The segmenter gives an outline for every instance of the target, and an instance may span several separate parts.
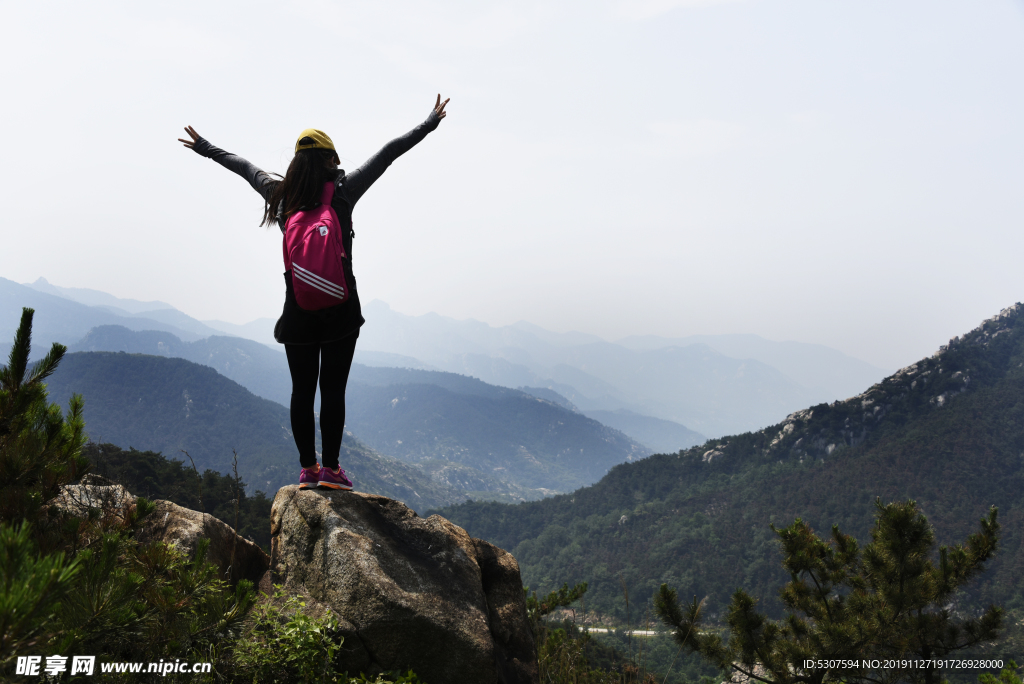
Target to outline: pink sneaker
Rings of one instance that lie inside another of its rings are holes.
[[[302,468],[300,472],[299,485],[299,489],[309,489],[317,487],[320,477],[322,469],[318,463],[309,468]]]
[[[325,467],[320,469],[318,486],[321,488],[339,490],[352,490],[353,484],[346,476],[344,470],[339,467],[333,470]]]

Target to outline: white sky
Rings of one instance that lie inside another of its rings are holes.
[[[198,318],[241,322],[278,314],[283,296],[279,232],[258,228],[263,202],[242,180],[175,143],[184,124],[268,170],[284,171],[297,133],[308,126],[328,131],[348,169],[425,118],[438,91],[452,100],[442,126],[391,168],[355,208],[355,267],[363,300],[382,299],[404,314],[437,313],[501,325],[524,319],[555,331],[581,330],[613,340],[628,335],[752,332],[766,337],[824,343],[889,369],[909,363],[1024,296],[1024,2],[1020,0],[909,1],[659,0],[500,3],[420,0],[413,2],[0,2],[0,128],[4,135],[0,182],[4,212],[0,275],[24,283],[42,276],[60,286],[97,288],[122,297],[163,300]]]

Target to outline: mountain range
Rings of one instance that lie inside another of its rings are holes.
[[[706,614],[718,619],[736,588],[743,587],[774,617],[783,611],[777,592],[789,576],[781,567],[778,541],[770,526],[786,526],[799,516],[827,538],[833,523],[866,543],[878,502],[915,500],[934,528],[939,544],[961,543],[994,504],[998,509],[1002,532],[1000,550],[987,569],[949,609],[968,615],[991,602],[1007,607],[1012,634],[1024,615],[1024,591],[1018,579],[1024,563],[1024,318],[1024,306],[1018,303],[943,347],[937,353],[891,375],[850,399],[809,406],[762,430],[713,439],[697,447],[617,466],[596,484],[565,495],[512,506],[472,501],[437,511],[474,535],[511,550],[519,562],[525,583],[543,593],[558,588],[564,582],[588,582],[587,605],[598,612],[623,617],[623,589],[627,590],[634,606],[644,606],[661,583],[667,583],[684,596],[706,597]]]
[[[409,316],[392,311],[384,302],[372,301],[363,307],[367,323],[360,337],[360,349],[409,356],[438,369],[473,376],[492,384],[513,387],[541,387],[557,391],[584,412],[625,410],[678,423],[704,435],[721,435],[761,428],[806,405],[849,397],[884,376],[885,371],[824,346],[792,342],[772,342],[753,335],[706,336],[674,339],[648,337],[628,338],[615,344],[583,333],[554,333],[525,322],[497,328],[475,320],[460,321],[433,314]]]
[[[368,325],[363,327],[356,360],[367,365],[442,370],[476,377],[492,384],[508,387],[529,387],[556,391],[583,411],[624,411],[667,420],[706,436],[756,429],[775,422],[801,406],[848,397],[885,375],[884,371],[823,346],[791,342],[772,342],[749,334],[679,338],[634,337],[612,343],[581,333],[553,333],[524,322],[498,328],[473,320],[458,321],[435,314],[408,316],[393,312],[384,302],[374,301],[363,306]],[[170,332],[186,343],[226,333],[272,344],[273,319],[261,319],[242,326],[215,321],[199,321],[157,302],[124,301],[94,290],[57,287],[41,279],[27,286],[0,278],[0,341],[9,339],[23,304],[38,309],[37,341],[75,343],[98,325],[120,325],[135,331],[154,330]],[[659,443],[654,450],[674,450],[688,445]]]
[[[518,498],[536,498],[550,492],[567,491],[596,481],[614,464],[647,456],[651,450],[593,419],[527,392],[489,385],[477,379],[438,371],[371,367],[353,363],[347,394],[346,428],[359,436],[372,448],[406,462],[420,464],[442,479],[470,492],[513,495],[512,484]],[[135,332],[119,326],[101,326],[92,330],[69,350],[73,352],[117,351],[182,358],[208,366],[256,394],[286,405],[292,387],[284,356],[250,340],[219,336],[186,343],[165,332],[147,331]],[[547,461],[570,450],[586,456],[570,467]],[[511,479],[505,476],[510,467],[515,474]]]
[[[7,313],[6,326],[20,318],[20,303],[36,308],[34,331],[37,353],[56,340],[68,344],[70,351],[119,351],[183,358],[211,367],[260,396],[285,405],[289,403],[291,383],[286,360],[279,345],[270,346],[242,337],[218,334],[217,330],[174,309],[150,309],[166,303],[118,299],[100,291],[72,288],[59,288],[40,278],[30,287],[0,279],[0,313]],[[675,450],[699,441],[683,426],[665,422],[658,431],[647,430],[644,434],[661,448]],[[356,359],[377,367],[400,367],[416,369],[436,369],[413,358],[397,354],[358,350]],[[0,352],[10,346],[1,340],[13,338],[13,327],[7,331],[0,322]],[[257,320],[248,326],[234,326],[235,330],[252,332],[263,325]],[[529,392],[547,398],[552,392],[544,388],[535,388]],[[684,435],[688,441],[675,442],[678,435]],[[102,323],[91,328],[85,327],[95,321]]]
[[[169,332],[186,341],[197,340],[217,332],[211,329],[207,332],[196,332],[194,326],[202,324],[173,309],[167,309],[162,313],[147,311],[145,315],[132,313],[126,309],[104,305],[88,305],[51,292],[46,292],[0,277],[0,343],[3,349],[8,349],[20,319],[22,307],[30,307],[36,310],[33,326],[33,349],[41,357],[54,341],[67,345],[78,340],[94,327],[102,325],[118,325],[134,330],[152,330]],[[168,316],[179,319],[183,316],[188,319],[186,328],[159,319]],[[136,308],[143,303],[133,304],[134,300],[117,300],[126,302],[129,307]]]
[[[544,491],[568,491],[596,481],[616,464],[649,456],[650,451],[618,431],[556,403],[518,390],[494,386],[470,377],[435,371],[368,367],[354,364],[348,391],[346,425],[372,447],[410,463],[435,464],[440,462],[472,467],[497,478]]]
[[[271,495],[282,486],[296,482],[299,467],[287,409],[272,401],[262,399],[208,367],[180,359],[119,352],[84,352],[67,354],[47,383],[50,400],[65,406],[73,392],[84,395],[86,428],[93,442],[117,444],[120,448],[159,452],[178,461],[192,459],[200,472],[208,469],[221,473],[232,473],[233,452],[238,454],[239,473],[252,490],[262,490]],[[342,464],[363,490],[399,499],[416,509],[465,500],[464,492],[432,479],[420,469],[382,455],[360,443],[353,435],[346,435],[341,454]]]
[[[119,325],[104,325],[91,329],[78,341],[67,345],[70,352],[94,352],[105,351],[152,355],[185,359],[214,369],[224,376],[240,384],[256,395],[285,406],[290,402],[291,380],[285,355],[271,348],[248,339],[218,335],[189,342],[180,339],[172,333],[152,330],[134,331]]]
[[[616,464],[648,456],[650,451],[614,429],[554,403],[517,390],[492,386],[476,379],[440,372],[355,366],[350,377],[345,442],[352,445],[344,467],[353,459],[367,466],[354,472],[378,489],[389,485],[392,495],[422,508],[420,500],[429,497],[432,506],[446,497],[523,500],[574,489],[596,481]],[[233,449],[244,455],[245,480],[270,492],[294,480],[295,451],[286,407],[259,397],[210,367],[178,358],[120,352],[70,352],[47,384],[52,396],[65,403],[73,392],[86,397],[85,417],[92,439],[181,458],[185,450],[203,467],[228,473]],[[127,334],[129,340],[148,342],[171,339],[168,333],[130,331],[111,326],[95,331],[98,337]],[[192,343],[170,342],[205,355],[213,340],[235,351],[236,338],[212,338]],[[233,364],[230,369],[246,373],[246,365]],[[375,482],[378,470],[391,475]]]

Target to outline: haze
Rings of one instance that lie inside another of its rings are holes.
[[[887,369],[906,365],[1022,298],[1024,236],[1024,13],[1021,2],[634,1],[624,2],[4,3],[0,60],[5,155],[0,177],[5,210],[0,275],[24,283],[43,276],[59,286],[96,288],[121,297],[168,302],[195,317],[241,323],[278,314],[283,296],[279,232],[258,227],[263,201],[240,179],[175,142],[188,123],[215,144],[272,171],[284,172],[298,131],[317,126],[332,135],[347,170],[426,117],[437,93],[451,98],[448,118],[423,143],[395,163],[355,208],[355,268],[363,300],[382,299],[402,313],[474,318],[499,326],[523,319],[555,331],[579,330],[613,340],[632,335],[756,334],[772,339],[822,343]]]

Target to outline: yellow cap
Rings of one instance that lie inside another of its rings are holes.
[[[336,151],[332,141],[328,135],[322,131],[317,129],[307,129],[300,133],[295,146],[295,153],[302,149],[327,149]],[[300,144],[300,141],[307,137],[313,140],[313,143]]]

